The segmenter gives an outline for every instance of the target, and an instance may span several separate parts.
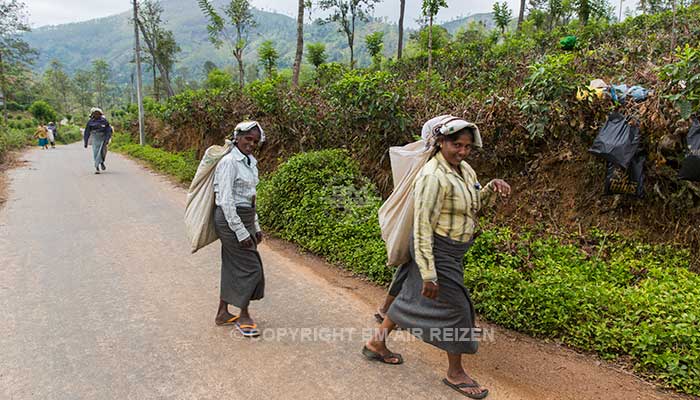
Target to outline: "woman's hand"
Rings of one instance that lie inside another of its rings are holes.
[[[257,231],[255,235],[256,241],[258,244],[262,242],[264,236],[262,231]]]
[[[439,291],[439,287],[437,283],[431,282],[424,282],[421,294],[425,297],[429,298],[434,300],[437,299]]]
[[[508,183],[501,179],[495,179],[491,182],[493,182],[495,192],[500,194],[502,198],[503,197],[509,197],[511,193],[511,187]]]
[[[251,237],[250,236],[244,240],[240,242],[243,248],[247,249],[252,248],[255,246],[255,243]]]

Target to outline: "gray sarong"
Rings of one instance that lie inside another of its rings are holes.
[[[235,234],[230,228],[221,207],[216,207],[214,216],[215,230],[219,237],[222,245],[221,255],[222,261],[220,291],[220,298],[227,303],[239,308],[248,307],[250,301],[262,299],[264,295],[264,275],[262,261],[257,249],[257,242],[253,248],[243,248],[239,242]],[[237,207],[237,213],[255,243],[255,209],[248,207]]]
[[[420,339],[452,354],[476,354],[478,347],[478,333],[474,328],[475,315],[469,293],[464,284],[463,258],[471,243],[463,243],[434,234],[433,250],[438,279],[439,293],[437,300],[428,299],[421,294],[423,284],[418,265],[412,260],[402,268],[408,269],[408,275],[398,296],[388,311],[389,318],[402,328],[407,330]],[[411,240],[411,256],[415,258],[413,244]]]
[[[399,294],[408,275],[408,269],[409,271],[408,263],[397,266],[395,271],[391,282],[388,289],[388,295],[395,297]]]
[[[94,157],[95,168],[99,170],[100,164],[104,162],[106,155],[106,149],[107,145],[106,140],[106,134],[103,132],[91,132],[92,141],[93,159]]]

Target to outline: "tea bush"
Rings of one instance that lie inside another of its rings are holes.
[[[375,282],[385,282],[391,279],[392,271],[386,267],[386,252],[381,237],[376,213],[381,201],[373,185],[365,178],[361,176],[358,164],[344,150],[324,150],[296,155],[283,164],[275,173],[261,182],[258,192],[258,204],[261,223],[283,238],[296,242],[304,248],[343,266],[352,271],[366,276]]]
[[[19,149],[32,142],[34,130],[30,128],[26,129],[21,129],[7,128],[0,126],[0,162],[4,161],[4,159],[8,151]]]
[[[144,160],[156,170],[173,176],[183,183],[189,183],[194,178],[199,162],[195,155],[195,151],[190,151],[175,153],[171,153],[164,150],[147,146],[142,146],[132,142],[130,137],[126,134],[118,133],[114,136],[109,150],[127,154],[138,159]]]

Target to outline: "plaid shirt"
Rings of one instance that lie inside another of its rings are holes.
[[[494,197],[494,186],[492,182],[481,188],[474,170],[464,161],[460,164],[461,175],[457,173],[444,158],[439,151],[421,170],[416,178],[414,190],[415,203],[414,222],[414,240],[415,256],[423,281],[431,281],[437,279],[433,250],[433,235],[437,234],[464,243],[470,241],[477,228],[477,214],[483,205],[489,205]]]

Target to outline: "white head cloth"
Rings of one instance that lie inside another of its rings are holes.
[[[260,132],[260,141],[261,143],[265,141],[265,135],[264,131],[261,126],[257,121],[244,121],[236,125],[233,135],[233,140],[235,141],[238,135],[241,134],[245,135],[250,130],[257,126]]]
[[[103,115],[104,115],[103,111],[100,108],[96,107],[92,107],[90,110],[90,116],[92,116],[96,111]]]
[[[443,115],[431,119],[424,124],[422,129],[421,136],[430,148],[434,145],[437,138],[442,135],[450,135],[466,128],[471,128],[474,135],[474,146],[479,148],[483,147],[482,140],[478,127],[474,124],[453,116],[451,115]]]

